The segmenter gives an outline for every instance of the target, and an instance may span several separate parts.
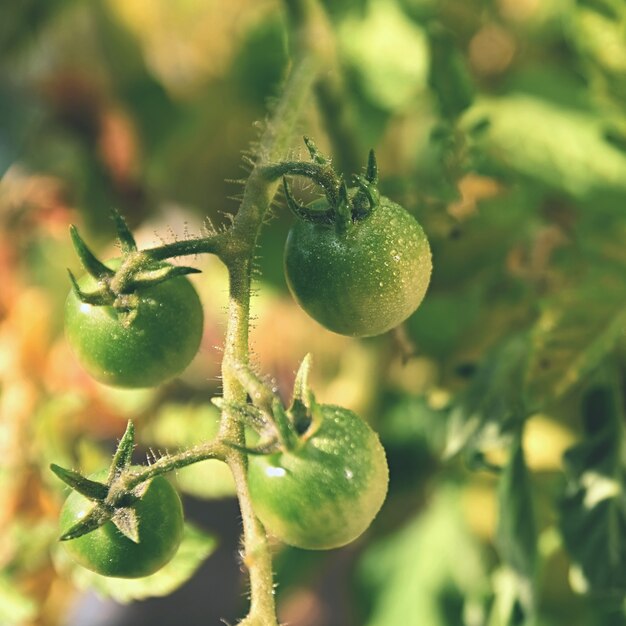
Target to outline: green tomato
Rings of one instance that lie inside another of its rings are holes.
[[[138,307],[134,319],[128,324],[128,314],[120,311],[111,306],[94,306],[81,302],[73,290],[69,293],[65,308],[65,328],[68,341],[83,368],[95,379],[107,385],[136,388],[154,386],[178,374],[187,367],[197,352],[201,340],[203,328],[203,309],[197,293],[187,277],[175,277],[159,284],[138,290]],[[98,287],[95,279],[86,275],[79,282],[80,289],[88,293]]]
[[[381,334],[400,324],[416,310],[423,298],[429,283],[432,265],[429,243],[420,225],[404,208],[382,196],[380,202],[367,217],[351,222],[344,233],[334,225],[316,224],[298,219],[287,237],[284,260],[287,283],[294,298],[307,313],[326,328],[337,333],[352,336],[371,336]]]
[[[350,543],[367,529],[383,504],[387,492],[388,469],[384,450],[375,432],[356,414],[346,409],[330,405],[318,405],[316,409],[318,418],[301,438],[295,448],[268,455],[249,457],[248,478],[250,494],[255,512],[270,533],[289,545],[307,549],[331,549]]]
[[[88,569],[104,576],[126,578],[135,578],[147,576],[157,571],[173,558],[182,539],[184,525],[182,504],[176,491],[165,477],[157,476],[151,480],[144,494],[133,506],[137,515],[139,542],[135,543],[121,533],[111,521],[80,537],[62,542],[63,546],[73,560]],[[60,527],[64,532],[83,518],[95,504],[74,490],[64,503],[60,515]],[[90,479],[102,481],[106,479],[107,471],[94,474]]]

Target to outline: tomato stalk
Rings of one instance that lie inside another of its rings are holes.
[[[307,103],[320,70],[326,59],[327,51],[319,46],[330,40],[328,24],[322,11],[315,0],[286,0],[286,6],[295,22],[296,44],[296,58],[281,97],[261,139],[254,167],[246,183],[242,203],[230,229],[228,251],[237,253],[223,257],[229,271],[230,289],[228,322],[224,357],[222,366],[224,410],[219,437],[245,447],[244,429],[232,406],[246,402],[246,391],[235,373],[238,367],[247,367],[249,362],[249,349],[248,344],[252,263],[255,247],[266,214],[279,183],[264,176],[264,167],[286,157],[294,129]],[[249,572],[251,602],[248,615],[239,626],[277,626],[271,556],[265,531],[253,508],[247,480],[247,458],[244,452],[232,446],[227,452],[226,459],[235,480],[243,524],[243,560]]]

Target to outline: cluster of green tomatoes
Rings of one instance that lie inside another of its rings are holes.
[[[326,197],[306,207],[296,203],[284,178],[286,202],[297,218],[285,245],[284,266],[287,283],[294,298],[311,317],[332,332],[359,337],[381,334],[403,322],[419,305],[427,288],[431,271],[430,247],[421,226],[403,207],[378,194],[376,162],[371,152],[366,174],[350,189],[309,141],[312,163],[286,162],[268,169],[268,176],[303,175],[320,184]],[[242,420],[258,430],[257,446],[243,449],[248,455],[248,485],[254,511],[269,533],[288,544],[307,549],[328,549],[345,545],[360,535],[377,515],[387,493],[388,471],[384,450],[372,429],[355,413],[339,406],[318,404],[305,381],[309,363],[306,359],[298,376],[292,404],[286,409],[276,398],[269,411],[250,405],[241,408]],[[93,256],[75,229],[70,232],[88,275],[74,282],[66,303],[66,336],[80,363],[91,376],[105,384],[129,388],[154,386],[182,372],[199,349],[203,327],[203,311],[198,295],[186,275],[194,270],[157,261],[132,262],[139,255],[133,238],[120,215],[115,215],[123,257],[102,264]],[[73,560],[102,575],[118,577],[142,577],[157,571],[175,555],[183,533],[183,510],[177,493],[165,476],[157,475],[137,485],[120,482],[131,471],[132,433],[126,432],[109,470],[86,478],[53,465],[55,473],[73,488],[61,511],[62,541]]]

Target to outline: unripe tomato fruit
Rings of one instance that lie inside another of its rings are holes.
[[[68,342],[83,368],[95,379],[107,385],[133,388],[155,386],[178,374],[187,367],[197,352],[200,344],[203,328],[203,309],[197,293],[187,277],[176,277],[150,287],[142,288],[138,291],[138,307],[134,319],[128,324],[124,323],[126,313],[117,310],[111,306],[94,306],[81,302],[73,290],[68,295],[65,308],[65,329]],[[79,280],[80,289],[88,293],[98,287],[95,279],[88,275]]]
[[[111,521],[80,537],[62,542],[63,546],[73,560],[88,569],[104,576],[126,578],[135,578],[147,576],[157,571],[173,558],[182,539],[184,525],[181,501],[176,491],[166,478],[158,476],[151,480],[143,496],[133,506],[138,518],[139,543],[135,543],[120,532]],[[60,515],[60,527],[64,532],[83,518],[95,504],[74,490],[64,503]],[[94,480],[106,479],[107,471],[89,477]]]
[[[294,298],[307,313],[326,328],[337,333],[352,336],[371,336],[381,334],[400,324],[416,310],[423,298],[429,283],[432,267],[430,246],[422,227],[404,208],[382,196],[380,202],[366,217],[351,222],[345,233],[338,230],[334,224],[317,224],[297,219],[287,238],[284,261],[287,284]]]
[[[250,456],[248,468],[248,479],[250,494],[255,512],[268,531],[286,544],[307,549],[328,549],[342,546],[354,540],[367,529],[382,506],[387,492],[388,469],[384,450],[375,432],[357,414],[338,406],[318,405],[319,423],[304,434],[295,449],[262,456]]]

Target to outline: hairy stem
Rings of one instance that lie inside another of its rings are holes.
[[[143,255],[153,260],[163,260],[174,257],[198,254],[210,253],[220,256],[227,236],[223,233],[217,233],[201,238],[194,238],[163,245],[155,248],[147,249],[141,251]]]
[[[128,489],[131,489],[145,481],[173,470],[180,469],[198,462],[210,459],[216,459],[225,460],[227,447],[220,441],[216,441],[200,444],[174,455],[168,455],[147,466],[142,466],[141,469],[134,469],[126,481],[124,486]]]
[[[225,406],[219,436],[221,440],[227,440],[244,447],[245,443],[243,426],[230,407],[246,402],[246,391],[237,376],[237,369],[249,364],[248,343],[252,262],[257,241],[264,218],[278,187],[278,180],[268,180],[263,171],[269,164],[286,158],[295,128],[310,98],[316,78],[323,64],[323,57],[319,50],[319,42],[329,39],[325,20],[316,3],[310,0],[290,0],[286,3],[289,8],[302,8],[298,22],[295,60],[281,97],[261,139],[254,167],[247,181],[241,205],[228,232],[229,238],[228,247],[223,259],[228,268],[230,282],[228,323],[222,371]],[[235,480],[243,524],[243,560],[249,572],[251,600],[248,616],[241,622],[241,626],[277,626],[271,556],[265,531],[253,510],[246,477],[247,461],[245,453],[231,447],[225,456]]]

